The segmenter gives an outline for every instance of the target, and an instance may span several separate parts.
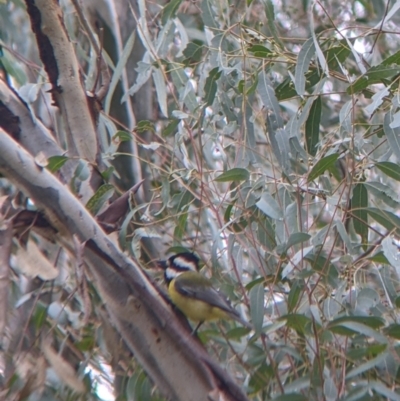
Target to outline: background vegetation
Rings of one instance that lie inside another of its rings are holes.
[[[0,33],[2,76],[0,91],[0,145],[12,138],[27,150],[37,167],[55,175],[65,186],[59,188],[46,174],[46,194],[33,190],[7,157],[12,153],[0,147],[0,264],[1,394],[9,400],[58,400],[107,398],[106,389],[121,400],[161,400],[173,393],[149,366],[149,355],[136,355],[140,346],[124,330],[102,284],[96,286],[94,260],[87,260],[85,244],[96,235],[70,229],[75,215],[62,203],[63,215],[51,207],[61,199],[47,190],[72,193],[82,202],[121,250],[138,262],[156,287],[163,287],[161,272],[154,269],[156,260],[181,249],[191,249],[201,257],[203,270],[255,327],[251,332],[233,322],[207,323],[198,334],[208,353],[253,400],[400,400],[399,248],[400,115],[399,88],[400,64],[400,2],[387,0],[329,1],[217,0],[185,1],[91,2],[62,1],[59,7],[15,0],[0,3]],[[43,10],[55,7],[69,40],[53,42],[60,27],[52,31]],[[65,95],[75,75],[83,100]],[[220,375],[207,394],[211,398],[229,382]],[[247,399],[244,394],[230,392],[228,399]],[[189,389],[198,378],[185,382],[177,377]],[[59,220],[67,225],[66,233],[60,229]]]

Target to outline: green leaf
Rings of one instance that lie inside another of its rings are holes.
[[[308,241],[311,237],[309,234],[300,232],[295,233],[291,234],[288,240],[287,245],[289,248],[297,244],[302,243]]]
[[[287,250],[291,248],[292,246],[308,241],[311,237],[309,234],[305,233],[297,232],[299,233],[295,233],[291,234],[287,242],[282,244],[279,244],[276,250],[277,254],[281,255],[286,254]]]
[[[311,265],[312,269],[317,272],[322,276],[324,282],[328,283],[330,285],[335,288],[337,284],[337,280],[339,276],[339,273],[336,267],[320,252],[316,253],[312,252],[304,256],[304,259],[308,261]]]
[[[189,79],[185,71],[184,66],[180,63],[174,63],[170,62],[168,69],[170,72],[170,76],[172,79],[173,84],[179,93],[179,102],[183,102],[192,114],[199,108],[199,103],[193,90],[192,86],[188,86]]]
[[[53,173],[59,170],[69,159],[68,157],[64,156],[51,156],[53,157],[49,157],[48,159],[47,169]]]
[[[162,69],[154,67],[153,70],[152,74],[157,96],[158,103],[160,110],[165,117],[168,117],[167,94],[166,89],[167,87]]]
[[[258,220],[258,224],[257,235],[261,245],[265,247],[267,250],[272,251],[276,246],[276,235],[273,224],[272,224],[270,219],[264,214],[260,214]]]
[[[375,381],[369,381],[369,386],[371,389],[385,397],[386,399],[394,401],[400,401],[400,395],[396,392],[386,386],[381,382]],[[381,365],[381,360],[378,361],[380,362],[376,362],[376,366],[377,366]],[[384,355],[382,359],[383,360],[387,359],[388,355]]]
[[[370,260],[376,263],[381,264],[389,264],[389,262],[385,256],[384,255],[383,251],[381,251],[368,258],[368,260]]]
[[[396,208],[400,206],[400,198],[397,191],[396,191],[389,185],[374,181],[366,181],[364,184],[370,197],[371,195],[385,203],[392,208]]]
[[[183,52],[184,58],[185,56],[184,64],[187,66],[196,64],[201,60],[204,47],[201,45],[194,42],[189,42],[184,51]]]
[[[359,323],[369,327],[373,329],[378,329],[385,325],[385,321],[382,318],[373,316],[343,316],[338,318],[337,318],[328,323],[327,327],[328,329],[332,329],[333,327],[340,326],[344,323],[350,322],[355,323]]]
[[[89,200],[86,205],[86,208],[90,211],[93,216],[96,216],[106,201],[109,200],[114,193],[114,189],[113,185],[107,184],[103,184],[105,185],[100,186],[96,192]]]
[[[348,47],[347,42],[343,40],[344,41],[340,41],[338,46],[334,46],[330,48],[325,52],[324,51],[325,58],[329,67],[330,70],[337,69],[335,68],[339,67],[339,63],[342,63],[347,59],[351,52],[350,48]]]
[[[314,25],[314,21],[312,17],[310,21],[311,25],[311,34],[314,42],[316,55],[318,59],[320,67],[323,71],[324,71],[325,75],[329,77],[329,69],[326,60],[325,56],[322,51],[316,34],[315,35]]]
[[[321,96],[318,96],[311,106],[310,112],[305,125],[306,143],[307,151],[310,155],[315,156],[317,149],[317,145],[319,141],[320,123],[321,119],[322,107],[322,103]]]
[[[391,324],[384,330],[385,334],[393,338],[398,339],[400,340],[400,324]]]
[[[162,207],[153,215],[156,216],[160,216],[164,210],[167,206],[170,199],[170,183],[167,177],[163,176],[161,179],[161,193]]]
[[[385,60],[380,64],[384,66],[389,66],[393,64],[395,64],[400,65],[400,51],[397,51],[397,52],[385,59]]]
[[[163,9],[162,12],[162,18],[161,16],[162,25],[165,25],[169,19],[174,18],[179,7],[182,2],[182,0],[170,0]]]
[[[283,216],[283,214],[279,204],[277,202],[268,192],[264,192],[259,200],[256,204],[257,207],[266,215],[274,219],[278,220],[282,220]]]
[[[174,243],[180,243],[184,234],[185,234],[186,225],[188,216],[187,209],[182,213],[179,216],[177,224],[175,228],[173,237],[174,239]]]
[[[279,104],[275,94],[275,91],[266,71],[262,70],[258,75],[258,79],[257,88],[264,106],[270,111],[269,116],[271,122],[273,123],[269,126],[269,130],[273,129],[282,128],[284,124],[281,116],[281,112]]]
[[[269,366],[264,362],[252,375],[249,381],[249,386],[252,390],[254,392],[259,391],[267,387],[270,381],[274,374],[274,371],[270,364]]]
[[[115,170],[114,166],[113,166],[108,167],[108,168],[101,172],[101,175],[104,181],[108,182],[112,176]]]
[[[194,198],[193,194],[188,190],[186,190],[180,194],[176,209],[177,212],[179,212],[186,208],[187,208]]]
[[[174,231],[174,238],[175,244],[180,243],[185,233],[186,225],[188,217],[188,210],[190,204],[194,198],[192,194],[189,190],[187,190],[180,194],[176,208],[176,212],[179,216],[178,219],[177,224]]]
[[[397,268],[399,264],[398,256],[399,254],[398,246],[394,244],[392,239],[391,236],[386,236],[382,241],[382,249],[385,256],[391,265],[395,268]]]
[[[367,248],[368,238],[368,214],[366,210],[368,206],[368,192],[364,184],[360,183],[355,186],[353,191],[353,195],[351,201],[351,212],[352,210],[354,228],[357,234],[361,236],[362,247]]]
[[[145,120],[141,120],[137,125],[134,130],[138,133],[148,132],[149,131],[155,133],[156,131],[154,125],[151,121]],[[132,139],[132,136],[130,136],[130,139]]]
[[[385,83],[384,80],[386,79],[390,80],[400,73],[400,66],[394,65],[384,65],[380,64],[380,65],[372,67],[363,75],[347,88],[347,93],[351,95],[352,94],[359,92],[366,88],[370,85],[378,83]]]
[[[396,230],[396,234],[400,236],[400,218],[393,213],[385,210],[381,210],[376,208],[365,208],[366,211],[370,217],[371,217],[389,231]]]
[[[298,314],[287,314],[278,319],[281,320],[286,320],[287,326],[295,330],[299,333],[304,334],[306,333],[307,329],[312,322],[310,318],[305,316],[306,315]]]
[[[94,349],[95,346],[96,348],[96,340],[94,336],[95,335],[86,335],[82,337],[81,337],[79,341],[73,343],[80,351],[84,352],[88,351],[89,352]]]
[[[387,352],[383,352],[385,353],[382,353],[376,357],[360,365],[349,371],[346,375],[346,379],[350,379],[350,378],[358,376],[367,371],[376,367],[381,364],[385,359],[387,356]]]
[[[333,167],[338,159],[339,155],[338,153],[334,153],[319,160],[314,166],[309,174],[308,178],[308,182],[312,181],[321,175],[327,170],[328,170]]]
[[[292,78],[288,78],[281,83],[281,84],[276,87],[275,92],[278,101],[283,101],[298,96],[298,95],[291,79]],[[305,88],[308,92],[316,84],[320,81],[321,76],[318,70],[314,70],[306,73],[305,78]]]
[[[285,47],[280,38],[280,36],[276,27],[275,22],[275,18],[274,5],[272,1],[270,0],[264,0],[266,14],[268,27],[270,31],[272,34],[274,40],[283,50]]]
[[[306,77],[305,75],[308,71],[310,63],[312,58],[315,54],[315,46],[313,38],[309,38],[303,45],[299,53],[295,69],[295,85],[296,93],[301,96],[305,95],[306,81]]]
[[[271,56],[271,54],[275,54],[272,51],[264,46],[257,44],[250,46],[247,50],[252,53],[253,53],[255,57],[266,58]]]
[[[374,344],[370,346],[357,348],[353,349],[349,349],[346,353],[346,357],[355,362],[356,362],[363,358],[373,358],[383,352],[387,349],[387,345],[385,344]]]
[[[8,50],[1,45],[1,51],[2,51],[0,63],[3,69],[11,76],[15,79],[19,87],[23,86],[27,81],[27,77],[26,70],[24,70],[23,66],[20,62],[16,62],[16,55],[7,51]]]
[[[180,120],[178,119],[172,119],[167,126],[162,132],[162,137],[166,137],[175,132],[176,129],[179,124]]]
[[[104,111],[106,115],[109,115],[112,100],[116,89],[121,79],[122,74],[125,70],[126,64],[128,61],[133,49],[136,37],[136,31],[132,30],[131,34],[125,43],[124,48],[122,52],[118,58],[118,62],[114,69],[111,81],[108,88],[106,97],[104,103]]]
[[[250,172],[246,169],[240,168],[234,168],[232,169],[227,171],[223,173],[216,178],[215,177],[215,181],[220,182],[242,181],[248,181],[250,176]]]
[[[261,333],[263,323],[264,315],[264,285],[261,283],[252,287],[249,294],[250,302],[250,310],[251,318],[255,331],[257,334]]]
[[[400,181],[400,166],[397,164],[390,162],[378,162],[374,165],[387,175],[392,178],[398,181]]]
[[[301,394],[297,393],[285,393],[287,394],[276,396],[278,397],[273,398],[273,401],[308,401],[309,399],[309,398]]]
[[[204,25],[207,26],[211,28],[218,28],[218,26],[215,20],[215,14],[213,10],[213,6],[215,4],[210,0],[203,0],[200,5],[201,9],[201,14],[203,21]]]
[[[186,252],[192,252],[193,250],[189,248],[184,247],[180,245],[177,245],[170,247],[167,249],[167,253],[172,254],[176,254]],[[202,263],[202,261],[200,259],[199,265],[203,264]],[[201,269],[201,266],[200,267]]]
[[[205,106],[210,106],[214,103],[215,96],[217,89],[217,81],[220,77],[223,71],[219,71],[219,67],[216,67],[210,71],[205,83],[204,89],[205,95],[204,99],[205,103]]]
[[[90,174],[90,171],[88,163],[86,160],[80,159],[77,167],[75,170],[74,175],[74,179],[77,179],[81,181],[85,181],[89,178]]]
[[[35,306],[34,313],[33,312],[32,320],[37,330],[42,330],[47,317],[47,309],[43,304],[39,303]]]
[[[133,137],[132,136],[129,132],[123,131],[117,131],[117,132],[112,138],[112,140],[118,139],[122,142],[127,141],[131,141]]]
[[[248,225],[248,221],[249,220],[242,216],[239,219],[235,218],[233,222],[229,225],[226,227],[229,229],[233,231],[238,233],[243,231],[246,227]],[[234,205],[234,203],[232,203],[228,205],[226,210],[224,214],[224,220],[225,224],[227,224],[231,221],[231,215]]]
[[[128,227],[137,209],[133,209],[126,215],[121,225],[121,227],[118,234],[118,239],[121,249],[126,250],[127,246],[127,241]]]
[[[304,291],[304,281],[302,280],[295,280],[290,290],[287,303],[288,305],[288,312],[293,312],[295,308],[296,308],[301,295]]]
[[[383,124],[384,132],[387,138],[390,148],[396,157],[398,162],[400,162],[400,127],[393,128],[392,129],[391,124],[393,121],[393,109],[390,109],[386,114],[384,117],[384,122]]]

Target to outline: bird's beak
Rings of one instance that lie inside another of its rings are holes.
[[[167,269],[168,265],[167,261],[163,260],[159,260],[158,262],[157,260],[157,266],[162,269],[165,270]]]

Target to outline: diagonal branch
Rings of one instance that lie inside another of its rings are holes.
[[[83,252],[83,259],[110,315],[113,323],[126,343],[152,379],[166,395],[175,400],[195,400],[203,401],[216,394],[226,400],[247,400],[241,389],[209,356],[204,349],[182,326],[158,290],[135,262],[122,253],[106,235],[99,225],[73,194],[49,172],[37,165],[32,157],[9,136],[0,130],[0,171],[31,198],[37,207],[43,210],[50,221],[57,231],[57,240],[74,253],[72,236],[75,235],[81,243],[86,243]]]

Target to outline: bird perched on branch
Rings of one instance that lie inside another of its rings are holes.
[[[194,254],[189,252],[185,252],[171,256],[168,260],[159,262],[159,266],[164,269],[164,275],[168,288],[169,295],[173,304],[188,318],[199,323],[194,331],[195,333],[204,321],[220,319],[232,319],[237,321],[247,328],[252,329],[251,324],[241,318],[238,312],[234,309],[226,298],[214,288],[210,280],[199,273],[198,270],[199,258]]]

